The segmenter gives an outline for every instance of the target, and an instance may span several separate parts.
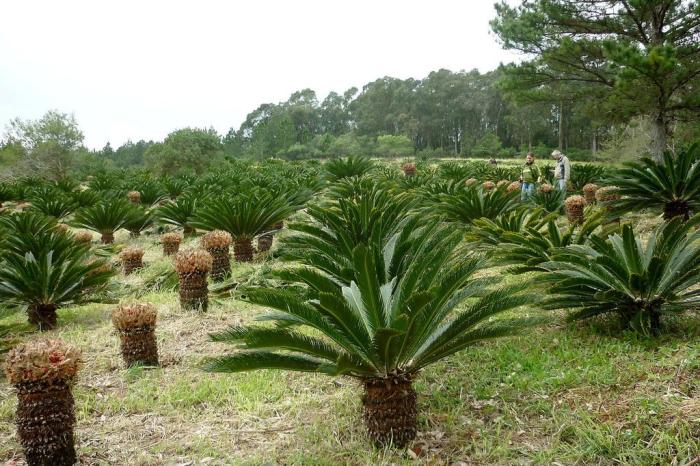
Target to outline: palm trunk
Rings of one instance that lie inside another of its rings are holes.
[[[690,209],[688,204],[686,201],[679,199],[671,201],[665,204],[664,208],[664,212],[663,216],[664,220],[668,221],[676,217],[682,216],[684,220],[688,220],[690,215]]]
[[[57,312],[56,314],[57,306],[54,304],[36,304],[28,307],[28,319],[29,323],[35,326],[39,331],[50,330],[55,328],[57,324]]]
[[[257,242],[257,246],[258,252],[265,252],[270,250],[273,243],[273,233],[267,232],[259,236]]]
[[[103,232],[101,235],[101,243],[104,244],[112,244],[114,241],[114,232]]]
[[[127,367],[129,367],[140,364],[150,366],[158,366],[158,356],[157,345],[153,326],[144,326],[119,330],[122,356]]]
[[[211,254],[213,261],[210,275],[213,281],[222,281],[231,274],[230,257],[229,247],[227,246],[223,248],[208,248],[207,251]]]
[[[179,291],[181,308],[184,310],[200,310],[204,312],[208,311],[208,293],[207,272],[194,272],[179,275]]]
[[[74,401],[69,384],[61,380],[49,382],[41,381],[20,383],[16,385],[18,401],[16,416],[16,421],[19,440],[24,450],[26,461],[29,466],[66,466],[76,464],[76,455],[74,444],[73,429],[75,424]]]
[[[367,379],[363,381],[364,387],[364,394],[362,398],[363,410],[363,418],[370,437],[377,444],[381,446],[392,444],[397,447],[402,448],[415,438],[417,430],[417,417],[416,394],[412,387],[412,374],[400,374],[384,378]]]
[[[252,261],[253,257],[253,250],[252,241],[249,239],[237,239],[234,243],[234,256],[236,261],[241,262],[248,262]]]

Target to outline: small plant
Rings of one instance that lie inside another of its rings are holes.
[[[112,321],[120,337],[121,343],[121,353],[127,367],[137,365],[158,366],[158,354],[157,345],[154,333],[157,315],[155,305],[148,303],[134,303],[117,307],[112,313]]]
[[[490,181],[487,181],[483,183],[482,186],[484,190],[488,191],[492,190],[496,188],[496,184],[494,182]]]
[[[101,233],[101,242],[104,244],[110,244],[114,242],[114,235],[116,231],[123,227],[128,220],[132,207],[127,201],[117,198],[113,198],[99,203],[94,206],[81,209],[76,212],[74,222],[76,226]]]
[[[119,253],[119,257],[122,263],[123,271],[125,275],[129,275],[135,271],[143,268],[143,261],[144,249],[137,247],[126,247]]]
[[[199,310],[206,311],[208,307],[208,290],[207,277],[212,268],[213,257],[206,251],[199,249],[188,249],[190,250],[181,251],[176,254],[174,262],[175,267],[179,280],[179,285],[180,303],[183,310]]]
[[[570,223],[575,224],[579,224],[583,222],[584,218],[584,209],[586,205],[586,201],[584,197],[579,195],[575,195],[567,198],[564,203],[567,217]]]
[[[141,193],[138,191],[130,191],[127,193],[127,197],[132,204],[137,204],[137,205],[141,203]]]
[[[64,466],[73,465],[77,460],[74,444],[74,426],[75,422],[74,403],[71,387],[82,364],[81,354],[78,349],[57,339],[38,339],[22,344],[9,352],[6,361],[5,372],[9,381],[16,389],[18,402],[16,416],[17,434],[27,462],[31,466]]]
[[[202,236],[201,240],[201,244],[204,249],[211,254],[213,261],[210,275],[213,281],[221,281],[230,275],[231,271],[230,260],[230,246],[232,242],[232,236],[227,232],[219,230],[214,230]]]
[[[327,162],[323,166],[326,172],[326,177],[331,181],[336,181],[345,178],[364,175],[370,172],[374,167],[374,163],[368,158],[360,156],[351,156],[345,159],[334,159]]]
[[[621,197],[619,193],[619,188],[616,186],[608,186],[597,189],[595,196],[596,201],[603,203],[608,203],[619,200]]]
[[[516,191],[520,191],[521,189],[521,184],[519,181],[515,181],[507,185],[506,191],[510,193],[511,192]]]
[[[182,241],[182,237],[180,234],[173,232],[168,232],[161,235],[160,240],[163,247],[163,256],[170,256],[176,254]]]
[[[74,234],[74,238],[76,242],[80,243],[91,244],[93,239],[93,236],[91,232],[82,230],[75,233]]]
[[[168,225],[172,225],[183,229],[183,233],[185,237],[195,234],[195,229],[191,224],[195,212],[201,200],[196,196],[192,194],[183,194],[174,201],[167,202],[156,209],[156,216],[161,223]]]
[[[130,237],[135,238],[139,236],[145,230],[152,226],[155,221],[151,212],[140,206],[134,205],[129,211],[126,222],[124,223],[123,227],[129,231]]]
[[[402,167],[405,176],[408,177],[414,176],[416,172],[416,168],[415,164],[411,163],[405,163]]]
[[[596,200],[596,193],[598,189],[597,184],[589,183],[583,186],[583,192],[585,199],[588,204],[594,204]]]

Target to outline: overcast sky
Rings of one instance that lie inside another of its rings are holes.
[[[34,119],[51,109],[74,114],[86,137],[86,146],[99,149],[109,140],[114,148],[128,140],[160,140],[172,130],[183,127],[213,127],[224,135],[230,127],[237,127],[260,103],[285,101],[293,91],[309,87],[316,91],[320,101],[332,90],[340,92],[383,76],[421,78],[439,68],[488,71],[515,58],[500,48],[489,28],[494,0],[364,1],[319,0],[189,1],[132,0],[110,1],[65,1],[7,0],[0,3],[0,129],[12,118]]]

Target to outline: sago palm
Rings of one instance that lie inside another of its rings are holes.
[[[88,207],[78,210],[75,215],[74,222],[76,226],[94,231],[101,234],[101,240],[103,244],[111,244],[114,240],[114,235],[116,231],[123,227],[128,220],[132,207],[127,200],[120,198],[112,198],[101,202],[92,207]]]
[[[48,192],[35,196],[31,197],[31,209],[40,212],[45,215],[52,217],[60,221],[72,214],[78,207],[78,204],[59,190],[54,189]]]
[[[209,199],[197,210],[191,223],[194,227],[209,231],[216,230],[222,230],[230,233],[234,241],[234,256],[236,260],[246,262],[252,260],[253,256],[252,240],[257,236],[265,231],[271,225],[283,221],[291,215],[298,208],[289,204],[286,199],[274,196],[263,190],[250,190],[243,193],[227,195]]]
[[[97,289],[104,286],[112,275],[112,271],[103,260],[92,257],[89,245],[74,241],[71,235],[49,228],[45,228],[36,233],[15,232],[12,239],[8,241],[12,246],[4,251],[0,265],[0,299],[7,304],[27,307],[30,322],[42,330],[54,328],[57,320],[56,310],[61,306],[90,300]]]
[[[359,244],[353,249],[349,283],[343,284],[324,272],[325,264],[316,264],[311,257],[301,266],[281,272],[280,278],[308,289],[297,293],[294,288],[249,288],[244,291],[245,300],[271,310],[257,320],[272,322],[273,326],[236,326],[213,336],[213,340],[237,345],[237,352],[211,360],[205,368],[210,371],[231,372],[270,369],[316,372],[333,376],[348,376],[359,380],[365,390],[362,398],[363,418],[371,439],[380,445],[393,444],[401,448],[415,437],[417,428],[417,405],[413,382],[421,370],[431,364],[484,340],[513,334],[532,321],[523,319],[492,319],[496,315],[527,303],[531,299],[517,288],[483,291],[488,279],[473,278],[483,264],[459,247],[463,233],[433,221],[401,229],[380,251],[373,251],[374,246]]]
[[[428,211],[432,211],[442,215],[449,221],[469,225],[474,221],[480,218],[489,218],[493,219],[517,208],[520,202],[520,193],[516,191],[508,192],[504,189],[494,189],[490,191],[485,190],[480,186],[471,186],[461,185],[452,193],[439,195],[439,200],[433,207],[428,206]]]
[[[145,230],[153,225],[154,221],[153,213],[140,205],[132,205],[127,216],[127,219],[123,226],[127,230],[129,231],[132,237],[137,237]]]
[[[361,176],[370,172],[374,167],[372,160],[366,157],[358,156],[350,156],[344,159],[340,158],[330,160],[323,165],[323,167],[326,173],[326,178],[330,181],[337,181],[341,179],[356,176]]]
[[[504,235],[509,232],[516,233],[520,233],[526,230],[531,230],[538,231],[549,222],[556,219],[556,214],[548,213],[542,208],[532,208],[529,206],[521,206],[516,209],[498,216],[494,219],[482,218],[474,220],[472,226],[467,232],[466,239],[485,249],[490,249],[498,246],[503,240]]]
[[[195,228],[191,224],[195,212],[202,198],[190,193],[181,195],[175,200],[163,204],[155,211],[155,215],[159,222],[168,225],[173,225],[182,229],[185,236],[194,234]]]
[[[613,209],[617,214],[637,210],[642,207],[649,208],[662,212],[665,220],[669,220],[677,216],[688,219],[691,213],[697,213],[700,206],[700,144],[695,144],[688,148],[681,150],[675,154],[669,151],[664,154],[662,161],[658,162],[648,158],[644,158],[639,161],[627,163],[625,168],[619,170],[610,178],[609,183],[618,187],[618,192],[623,196],[620,200],[613,202]]]
[[[578,320],[613,314],[619,317],[623,328],[630,328],[646,333],[657,334],[662,327],[662,316],[676,314],[689,310],[697,310],[700,303],[700,292],[697,288],[700,278],[700,232],[696,229],[700,221],[700,216],[696,216],[684,223],[682,218],[677,217],[657,228],[645,243],[637,237],[631,225],[624,225],[621,233],[607,237],[592,236],[586,245],[573,245],[558,251],[552,260],[541,265],[550,272],[545,277],[551,297],[543,303],[544,308],[571,310],[570,320]]]
[[[558,227],[554,219],[549,218],[546,224],[541,226],[535,225],[527,227],[520,231],[503,231],[499,239],[499,245],[491,250],[492,256],[498,263],[512,266],[508,271],[515,274],[536,271],[544,271],[543,263],[550,261],[558,249],[571,245],[581,245],[586,243],[596,229],[601,226],[604,220],[604,214],[599,211],[589,215],[582,225],[568,225],[564,227]],[[601,234],[609,234],[616,225],[608,225]]]

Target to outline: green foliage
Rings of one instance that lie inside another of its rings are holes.
[[[102,201],[91,207],[86,207],[76,211],[73,222],[77,227],[84,228],[103,234],[112,234],[124,226],[128,220],[133,207],[127,200],[120,198],[113,198]]]
[[[52,217],[60,221],[72,214],[78,208],[78,204],[73,200],[62,192],[56,189],[50,189],[43,192],[39,192],[31,197],[31,209],[38,211],[47,216]]]
[[[546,212],[553,213],[559,213],[562,209],[567,193],[565,190],[554,189],[548,192],[544,192],[538,189],[528,197],[528,202],[537,207],[543,208]]]
[[[532,208],[529,206],[520,206],[514,210],[500,215],[493,219],[487,218],[480,218],[473,221],[473,226],[468,231],[466,237],[468,241],[473,242],[480,247],[488,250],[498,247],[503,240],[505,233],[509,232],[520,233],[526,230],[531,230],[538,231],[546,224],[556,219],[557,214],[547,213],[543,208]]]
[[[573,311],[569,317],[572,321],[613,314],[619,317],[623,328],[631,328],[641,332],[655,334],[661,330],[663,316],[696,309],[700,301],[697,285],[700,281],[700,235],[696,230],[700,217],[696,216],[684,223],[679,217],[661,225],[644,244],[635,233],[631,225],[625,225],[620,233],[607,238],[591,236],[587,245],[571,246],[556,252],[551,260],[541,265],[550,272],[545,275],[551,297],[545,301],[544,307],[550,309],[569,309]]]
[[[498,247],[492,249],[493,257],[499,264],[512,265],[508,272],[516,274],[546,270],[543,264],[549,262],[558,249],[571,245],[579,245],[586,244],[595,230],[603,224],[604,216],[602,212],[588,211],[584,223],[580,225],[569,225],[563,228],[557,226],[556,220],[550,216],[545,225],[535,223],[518,231],[510,231],[503,229],[500,234]],[[615,226],[608,226],[601,232],[601,236],[608,235]]]
[[[123,228],[127,229],[133,236],[138,236],[143,231],[150,227],[154,224],[154,216],[152,212],[141,206],[132,205],[128,212],[126,220],[123,225]]]
[[[236,240],[249,240],[263,232],[266,228],[284,220],[296,210],[297,206],[290,205],[287,201],[260,189],[231,195],[209,198],[198,207],[191,222],[192,226],[210,231],[217,229],[227,231]]]
[[[494,316],[527,303],[531,298],[514,288],[483,291],[488,280],[473,278],[482,264],[459,248],[462,233],[436,222],[427,222],[420,226],[415,223],[398,230],[394,238],[381,249],[374,245],[359,244],[354,247],[348,272],[352,279],[349,284],[340,284],[324,272],[325,265],[316,263],[311,257],[302,266],[279,273],[286,281],[304,285],[309,292],[271,288],[247,288],[243,294],[248,301],[275,310],[262,316],[258,320],[275,322],[276,326],[236,326],[212,336],[213,340],[235,344],[240,349],[232,354],[210,360],[206,366],[207,371],[236,372],[266,368],[318,372],[331,375],[347,375],[363,379],[416,373],[424,367],[484,340],[513,334],[533,321],[521,319],[490,320]],[[341,234],[349,225],[342,224],[335,227],[332,234]],[[474,297],[462,307],[457,306]]]
[[[326,173],[326,177],[331,181],[337,181],[346,178],[356,176],[361,176],[369,173],[374,168],[374,164],[369,158],[352,155],[344,159],[333,159],[326,162],[323,167]]]
[[[173,225],[183,229],[185,233],[190,233],[194,231],[194,227],[191,224],[196,210],[201,199],[193,194],[185,194],[180,196],[175,200],[164,203],[156,210],[155,215],[159,222],[168,225]]]
[[[580,192],[582,191],[585,185],[590,183],[599,184],[605,176],[605,168],[599,165],[583,164],[574,164],[571,168],[571,173],[570,182],[574,190]]]
[[[393,135],[379,135],[377,138],[377,143],[376,154],[385,157],[396,157],[410,155],[414,153],[414,147],[412,141],[406,136],[401,135],[397,136]]]
[[[680,216],[687,219],[691,212],[697,212],[700,207],[700,145],[695,145],[681,150],[676,154],[669,152],[664,153],[662,162],[657,162],[649,158],[644,158],[636,162],[629,162],[609,178],[608,183],[617,186],[622,197],[619,201],[612,203],[615,213],[622,213],[636,210],[642,207],[662,211],[666,220],[670,219],[676,216]]]
[[[46,222],[33,232],[27,232],[20,229],[11,232],[3,252],[0,270],[0,299],[11,305],[34,305],[47,304],[62,305],[90,300],[90,294],[107,283],[112,274],[111,270],[105,267],[105,261],[92,257],[89,245],[75,242],[70,235],[53,229],[50,222]],[[34,216],[25,220],[15,219],[16,223],[40,223],[38,217]]]
[[[472,154],[478,156],[496,156],[500,151],[502,147],[502,143],[496,134],[492,133],[486,133],[482,138],[478,140],[475,146],[472,151]]]
[[[442,194],[438,196],[439,201],[433,206],[428,206],[429,210],[443,216],[447,221],[469,225],[476,220],[482,218],[489,218],[493,219],[517,208],[520,202],[520,191],[507,192],[505,188],[500,189],[485,190],[480,185],[467,186],[460,183],[453,192]]]
[[[160,174],[171,175],[181,171],[191,171],[200,174],[213,163],[223,161],[223,148],[220,138],[213,129],[206,130],[202,129],[185,128],[170,133],[162,143],[157,143],[149,146],[145,153],[145,160],[148,167]]]

